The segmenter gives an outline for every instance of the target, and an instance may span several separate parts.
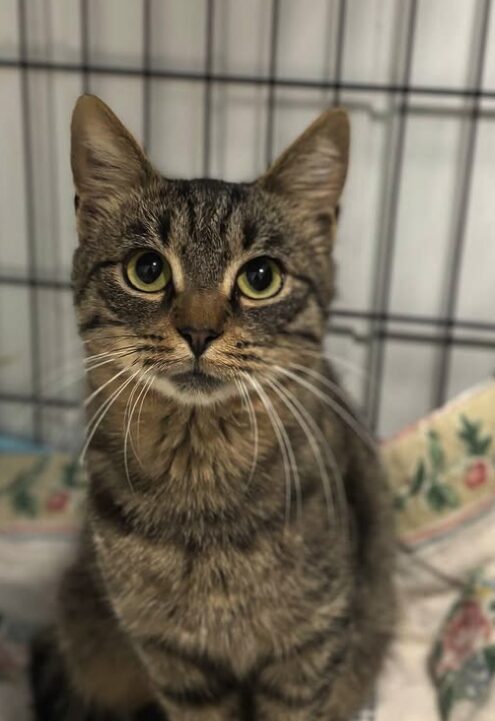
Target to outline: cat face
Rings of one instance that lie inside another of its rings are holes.
[[[153,379],[156,388],[184,403],[212,403],[241,390],[248,375],[261,381],[280,366],[315,357],[321,345],[333,283],[331,251],[335,225],[335,210],[345,178],[350,130],[343,110],[325,112],[279,159],[268,172],[254,183],[233,184],[214,180],[169,180],[156,172],[128,132],[103,102],[92,96],[82,96],[75,107],[72,124],[72,166],[76,190],[76,204],[79,244],[74,257],[73,282],[80,333],[90,354],[113,353],[115,370],[128,369],[139,380]]]

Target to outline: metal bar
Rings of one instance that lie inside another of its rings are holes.
[[[18,393],[10,393],[3,390],[0,394],[0,402],[16,404],[37,404],[38,400],[33,395]],[[39,399],[43,406],[48,406],[64,408],[77,408],[81,407],[81,401],[76,400],[62,399],[47,397],[42,397]]]
[[[0,285],[12,285],[24,287],[38,287],[54,289],[69,290],[71,289],[71,285],[69,281],[58,280],[54,279],[46,279],[31,277],[20,277],[5,275],[0,275]]]
[[[274,85],[278,87],[321,90],[330,90],[338,88],[342,91],[353,93],[380,93],[394,95],[406,92],[410,95],[436,96],[441,97],[495,99],[495,89],[490,89],[478,91],[470,88],[450,88],[434,86],[375,83],[360,83],[351,81],[315,80],[299,79],[279,76],[273,81],[267,76],[258,76],[218,73],[212,73],[208,79],[204,73],[153,68],[149,70],[148,76],[156,79],[173,80],[188,82],[203,82],[209,79],[211,83],[262,86]],[[85,66],[76,63],[38,60],[34,59],[24,60],[17,58],[0,58],[0,68],[23,69],[34,71],[49,71],[81,74],[82,70],[87,70],[88,74],[128,77],[143,77],[143,69],[123,66],[118,67],[98,64],[89,64]]]
[[[359,343],[368,344],[377,338],[380,340],[388,341],[392,340],[411,343],[433,345],[443,345],[443,338],[439,336],[398,331],[382,328],[366,333],[361,333],[348,326],[336,326],[331,325],[329,329],[330,334],[351,336],[354,341]],[[452,345],[480,350],[491,350],[495,349],[495,339],[491,340],[482,338],[455,336],[452,340]],[[495,368],[495,359],[494,361],[494,370]]]
[[[37,271],[35,226],[34,187],[33,165],[32,161],[33,151],[31,132],[31,121],[32,113],[29,86],[29,74],[27,69],[23,68],[20,74],[22,110],[22,126],[25,200],[26,208],[27,254],[28,275],[35,278]],[[30,285],[29,296],[29,315],[31,380],[33,399],[33,435],[36,440],[41,440],[43,432],[41,398],[41,335],[38,308],[38,293],[36,287]],[[28,53],[27,22],[27,11],[26,0],[18,0],[19,57],[27,61]]]
[[[390,340],[410,343],[432,345],[440,345],[444,342],[441,336],[403,331],[397,331],[384,328],[377,328],[368,332],[361,332],[349,325],[331,324],[329,328],[329,334],[351,337],[353,341],[367,345],[373,342],[376,338],[386,341]],[[481,350],[490,350],[495,349],[495,339],[490,339],[457,335],[452,340],[452,344],[456,346]]]
[[[89,58],[90,54],[89,47],[89,25],[90,21],[89,14],[89,5],[88,0],[80,0],[80,22],[81,62],[79,70],[82,74],[82,91],[84,95],[90,92],[90,75]]]
[[[335,105],[339,105],[341,101],[340,96],[342,76],[343,59],[345,32],[346,10],[346,0],[340,0],[338,8],[338,28],[335,59],[335,76],[334,80],[335,84],[334,95],[333,101]]]
[[[275,123],[276,87],[278,83],[277,74],[278,41],[279,31],[280,5],[279,0],[272,0],[271,7],[271,22],[270,35],[269,58],[269,73],[266,79],[268,84],[267,113],[267,119],[265,147],[265,161],[266,167],[270,165],[273,159],[273,150]]]
[[[416,325],[435,326],[442,328],[464,329],[495,332],[495,323],[468,320],[453,318],[426,316],[398,313],[383,313],[359,309],[336,308],[331,310],[331,316],[368,321],[388,321],[392,323],[400,323]],[[62,280],[37,278],[23,278],[14,276],[0,275],[0,285],[11,285],[23,287],[34,287],[64,291],[72,291],[71,282]]]
[[[209,177],[210,173],[211,151],[211,117],[212,95],[212,87],[211,76],[213,68],[214,17],[215,7],[214,0],[207,0],[205,31],[205,59],[204,63],[205,75],[203,121],[203,177]]]
[[[152,87],[150,70],[151,70],[152,12],[151,0],[143,0],[143,77],[143,103],[142,107],[143,113],[142,119],[143,131],[143,145],[145,152],[149,152],[151,140],[151,91]]]
[[[400,95],[399,115],[395,142],[394,157],[390,182],[389,212],[385,222],[383,241],[379,243],[373,295],[373,310],[385,315],[389,305],[395,253],[397,222],[405,144],[408,88],[411,74],[417,15],[417,0],[410,0],[406,27],[407,32],[402,75],[405,89]],[[368,418],[373,430],[378,426],[384,367],[384,344],[380,332],[385,321],[380,320],[375,322],[379,327],[372,329],[373,337],[379,341],[371,345],[368,364],[371,370],[366,390],[366,405]]]
[[[445,316],[449,323],[446,327],[446,331],[443,344],[439,354],[432,405],[442,405],[445,401],[450,378],[452,334],[451,328],[457,305],[461,267],[465,244],[466,235],[467,217],[471,195],[474,164],[478,131],[478,123],[481,100],[480,96],[487,52],[491,5],[491,0],[485,0],[482,7],[479,27],[476,40],[473,44],[476,55],[474,70],[473,86],[476,93],[474,97],[467,131],[466,146],[459,196],[459,200],[454,206],[455,221],[451,255],[449,266],[445,310]]]
[[[495,332],[495,323],[491,323],[480,321],[474,321],[451,318],[446,318],[427,316],[420,316],[412,314],[394,313],[385,313],[363,310],[358,310],[338,308],[331,311],[331,315],[337,317],[346,317],[365,320],[387,321],[391,323],[402,323],[407,324],[457,328],[461,328],[491,332]]]

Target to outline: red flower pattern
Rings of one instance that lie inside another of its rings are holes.
[[[66,507],[69,501],[70,495],[65,491],[56,491],[50,495],[46,503],[46,508],[51,511],[58,512],[63,511]]]
[[[475,489],[483,485],[487,482],[489,473],[486,461],[478,460],[470,466],[464,478],[464,482],[467,487],[471,489]]]
[[[455,670],[461,667],[466,659],[485,646],[491,635],[492,629],[489,619],[484,615],[480,606],[476,601],[469,599],[462,604],[447,624],[443,634],[442,655],[436,669],[437,676],[442,676],[446,671]]]

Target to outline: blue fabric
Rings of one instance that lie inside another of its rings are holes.
[[[46,447],[28,440],[20,438],[3,435],[0,434],[0,453],[35,453],[46,452],[47,448]]]

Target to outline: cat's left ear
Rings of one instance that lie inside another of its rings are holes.
[[[132,189],[145,181],[152,171],[150,164],[137,142],[106,104],[96,96],[84,95],[79,98],[73,111],[71,127],[71,165],[78,198],[77,204],[90,198],[92,206],[105,206],[117,197],[122,197]]]
[[[283,196],[301,211],[308,214],[320,214],[336,208],[345,180],[347,171],[350,139],[350,127],[347,113],[339,108],[323,112],[290,147],[283,153],[257,182],[268,191]]]

